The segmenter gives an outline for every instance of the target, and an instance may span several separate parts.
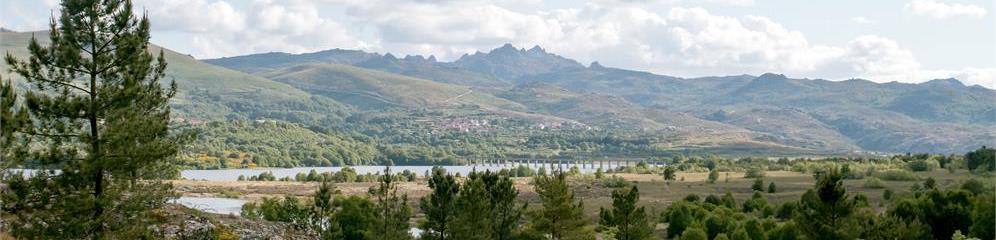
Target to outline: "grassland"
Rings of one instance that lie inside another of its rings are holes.
[[[693,194],[703,198],[711,194],[720,196],[729,191],[740,204],[754,193],[751,188],[754,178],[744,178],[744,172],[720,172],[720,178],[714,183],[707,183],[707,172],[681,172],[676,175],[677,180],[667,184],[660,175],[652,174],[618,173],[613,175],[621,177],[638,187],[641,195],[640,204],[655,212],[661,211],[674,202]],[[273,181],[267,182],[241,181],[210,181],[174,180],[173,184],[182,195],[197,197],[225,197],[233,193],[238,193],[239,198],[254,201],[267,197],[279,197],[290,195],[304,198],[309,196],[320,187],[318,183]],[[816,182],[812,174],[787,171],[767,171],[764,180],[766,189],[769,182],[776,182],[777,193],[764,193],[770,203],[780,204],[789,201],[796,201]],[[576,197],[583,200],[588,214],[595,218],[600,207],[611,207],[611,193],[614,189],[603,185],[590,174],[571,177]],[[863,186],[867,179],[848,179],[843,182],[849,193],[865,195],[869,201],[870,206],[879,210],[888,200],[883,199],[883,192],[888,189],[894,192],[893,198],[909,193],[909,189],[915,184],[922,185],[922,181],[883,181],[885,188],[871,188]],[[922,178],[934,178],[941,189],[955,188],[968,179],[975,178],[985,181],[983,177],[974,175],[964,170],[950,171],[942,169],[928,172],[919,172]],[[402,182],[399,186],[400,192],[408,194],[411,204],[417,204],[417,200],[430,192],[425,180],[421,178],[414,182]],[[514,178],[520,200],[534,206],[539,202],[531,183],[532,178],[525,177]],[[338,183],[335,187],[345,195],[366,195],[368,188],[377,183]]]

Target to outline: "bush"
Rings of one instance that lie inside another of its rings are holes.
[[[623,178],[615,175],[614,175],[607,178],[602,179],[601,183],[603,187],[614,188],[620,188],[624,187],[629,186],[630,183]]]
[[[752,185],[751,189],[759,192],[764,190],[763,187],[764,187],[762,178],[756,178],[753,184]]]
[[[986,191],[986,187],[984,183],[974,178],[967,180],[961,185],[961,189],[970,192],[974,194],[978,194],[982,193]]]
[[[930,171],[931,169],[931,165],[925,160],[916,160],[909,163],[909,169],[915,172],[921,172]]]
[[[719,177],[719,172],[716,170],[711,170],[708,176],[707,182],[711,184],[711,183],[715,183],[716,179],[717,181]]]
[[[882,180],[891,181],[917,181],[921,178],[914,173],[906,170],[891,169],[891,170],[880,171],[875,173],[875,177],[876,177]]]
[[[866,188],[880,189],[886,187],[884,183],[878,178],[874,177],[870,177],[872,178],[867,178],[867,179],[864,183],[863,187]]]
[[[761,178],[765,177],[765,171],[761,168],[751,168],[747,170],[744,176],[744,178]]]

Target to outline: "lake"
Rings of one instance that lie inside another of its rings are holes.
[[[247,178],[251,176],[256,176],[264,172],[270,172],[277,178],[290,177],[292,178],[299,173],[307,174],[313,170],[320,173],[325,172],[339,172],[343,167],[297,167],[295,168],[259,168],[237,169],[193,170],[181,170],[181,177],[185,179],[194,180],[219,181],[237,181],[239,176],[244,176]],[[445,169],[450,173],[458,173],[464,176],[473,171],[498,171],[502,169],[514,168],[523,165],[535,169],[543,167],[549,170],[555,168],[560,168],[567,170],[576,165],[581,172],[593,172],[600,167],[607,169],[619,166],[625,166],[626,164],[619,165],[618,162],[605,162],[600,164],[596,162],[595,164],[565,164],[558,165],[528,163],[510,163],[504,164],[480,165],[440,166]],[[405,170],[409,170],[421,176],[432,169],[434,166],[391,166],[392,172],[401,172]],[[387,166],[379,165],[381,166],[349,166],[355,169],[358,174],[377,174],[382,172]],[[10,172],[20,172],[26,175],[31,175],[43,170],[27,169],[9,169]],[[631,165],[636,163],[630,162]]]
[[[187,207],[199,210],[205,212],[220,214],[228,214],[239,215],[242,207],[247,201],[240,199],[209,197],[180,197],[172,201]]]

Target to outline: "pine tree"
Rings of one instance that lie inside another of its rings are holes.
[[[490,214],[490,202],[485,184],[481,177],[481,173],[471,172],[467,177],[455,202],[455,213],[452,217],[451,231],[453,232],[453,239],[488,239],[492,235],[489,222]]]
[[[13,191],[3,197],[4,202],[16,207],[7,210],[16,216],[11,235],[41,238],[126,238],[143,235],[151,221],[145,214],[164,205],[171,192],[170,187],[157,181],[137,181],[143,179],[169,177],[177,175],[171,161],[179,149],[178,138],[170,133],[168,127],[170,113],[169,100],[176,92],[175,82],[164,89],[160,82],[166,71],[166,62],[161,51],[157,58],[149,53],[149,22],[146,17],[136,18],[129,0],[66,0],[62,2],[58,20],[52,19],[49,32],[50,44],[44,47],[33,37],[29,45],[29,60],[20,60],[9,54],[5,58],[12,71],[24,79],[31,87],[24,93],[23,110],[15,110],[5,107],[4,112],[28,113],[31,122],[11,132],[4,131],[3,139],[20,139],[42,147],[18,148],[16,157],[4,159],[8,164],[19,165],[30,159],[30,164],[47,168],[61,168],[61,173],[44,179],[32,179],[33,184],[9,183]],[[9,123],[16,123],[25,118],[16,118]]]
[[[396,239],[398,240],[411,239],[409,220],[412,214],[410,206],[408,204],[408,198],[407,194],[398,195],[397,191],[396,180],[388,166],[381,177],[379,185],[371,188],[370,193],[376,201],[374,208],[374,220],[371,224],[370,231],[366,233],[368,237],[374,239]]]
[[[809,190],[803,195],[794,221],[798,223],[799,230],[810,239],[854,239],[857,227],[851,217],[856,211],[857,203],[846,191],[842,183],[843,177],[836,169],[832,169],[821,176],[814,189]]]
[[[534,179],[535,189],[540,198],[542,208],[531,213],[530,226],[533,232],[547,236],[548,239],[558,240],[581,239],[594,239],[594,235],[588,219],[584,214],[584,209],[582,201],[576,201],[573,191],[569,189],[566,177],[563,173],[556,173],[550,176],[539,176]]]
[[[637,187],[633,186],[629,191],[619,190],[615,190],[612,194],[613,201],[611,210],[600,209],[600,222],[603,226],[614,227],[617,229],[614,236],[616,240],[629,240],[650,239],[652,235],[654,226],[648,218],[646,211],[644,207],[637,207],[636,205],[639,200],[639,192]]]
[[[769,183],[767,190],[768,193],[776,193],[777,191],[777,187],[774,181],[773,181]]]
[[[492,234],[491,239],[502,240],[512,239],[523,213],[527,206],[517,204],[516,199],[519,191],[515,189],[513,181],[506,175],[500,175],[487,172],[481,177],[487,187],[490,199],[490,225]]]
[[[434,169],[430,178],[429,177],[428,185],[432,190],[431,194],[425,197],[420,200],[420,207],[426,218],[419,226],[423,230],[422,239],[438,239],[443,240],[448,239],[452,230],[447,227],[455,211],[455,199],[460,187],[453,176],[445,173],[445,171]]]
[[[333,184],[328,182],[323,182],[313,196],[313,205],[310,218],[310,225],[309,227],[318,233],[322,239],[340,239],[344,238],[342,230],[339,225],[335,224],[335,217],[337,213],[337,209],[334,202],[334,195],[338,193]]]

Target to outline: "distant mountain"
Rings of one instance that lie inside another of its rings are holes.
[[[167,79],[177,81],[181,93],[171,101],[175,117],[195,121],[209,121],[243,119],[274,119],[303,124],[329,126],[356,112],[392,109],[451,109],[466,106],[464,114],[483,112],[540,122],[561,121],[607,129],[662,134],[662,143],[686,146],[733,146],[744,149],[759,148],[786,152],[845,153],[858,151],[962,153],[992,143],[996,132],[996,91],[978,86],[966,86],[956,79],[938,79],[918,84],[880,83],[859,79],[836,81],[791,78],[780,74],[745,75],[684,78],[603,66],[596,62],[586,67],[575,61],[547,52],[538,46],[527,50],[507,44],[486,53],[467,54],[452,62],[440,62],[433,57],[409,56],[399,58],[394,55],[339,49],[304,54],[268,53],[199,61],[187,55],[152,45],[150,51],[163,50],[169,63]],[[47,45],[48,33],[0,31],[0,50],[26,60],[28,40],[33,36]],[[23,87],[23,81],[7,73],[6,63],[0,63],[0,72]]]
[[[411,56],[397,58],[389,54],[383,55],[338,49],[309,54],[266,54],[207,60],[212,63],[246,72],[265,72],[292,66],[319,62],[345,64],[449,84],[444,86],[466,86],[515,103],[528,112],[565,118],[596,126],[660,131],[670,129],[688,129],[705,126],[702,131],[721,129],[739,129],[737,134],[723,130],[728,135],[750,136],[742,139],[763,139],[768,143],[831,152],[871,151],[894,152],[961,152],[977,148],[996,138],[996,91],[977,86],[966,86],[956,79],[940,79],[918,84],[892,83],[877,83],[866,80],[829,81],[818,79],[798,79],[772,73],[755,76],[747,75],[683,78],[609,67],[595,62],[586,67],[573,60],[549,53],[537,46],[527,50],[506,44],[487,53],[466,54],[454,62],[440,62],[431,57]],[[324,75],[307,77],[325,79]]]
[[[512,81],[524,76],[536,75],[554,72],[576,70],[585,68],[579,62],[556,55],[548,53],[537,45],[529,50],[521,49],[517,49],[510,44],[506,44],[487,53],[478,52],[472,55],[464,55],[454,62],[453,64],[458,67],[474,71],[493,75],[508,81]]]

